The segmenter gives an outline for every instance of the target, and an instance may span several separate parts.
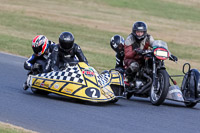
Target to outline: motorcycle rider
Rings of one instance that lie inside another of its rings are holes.
[[[66,64],[70,62],[78,62],[76,61],[84,62],[88,64],[88,62],[81,49],[80,46],[73,42],[75,41],[73,34],[69,32],[62,32],[59,37],[59,44],[55,47],[54,48],[52,54],[52,70],[57,71],[61,69],[65,68]]]
[[[134,23],[132,28],[132,32],[127,38],[125,41],[124,51],[125,53],[124,61],[126,70],[125,71],[126,75],[128,78],[128,83],[129,81],[131,76],[128,75],[134,75],[139,69],[142,64],[143,59],[142,58],[141,54],[138,53],[140,53],[144,50],[146,50],[153,47],[152,46],[154,39],[151,35],[147,33],[147,27],[146,23],[141,21],[138,21]],[[179,59],[175,56],[171,55],[170,58],[172,60],[176,61]]]
[[[46,36],[42,35],[37,35],[37,36],[33,38],[32,43],[32,48],[34,53],[32,55],[29,59],[24,62],[24,68],[27,70],[29,70],[28,75],[31,74],[36,74],[45,72],[49,72],[51,70],[50,63],[51,54],[56,44],[52,41],[48,40]],[[28,89],[27,82],[25,82],[23,86],[23,89],[26,90]]]
[[[125,41],[124,51],[125,53],[124,61],[126,70],[125,69],[126,76],[130,75],[137,72],[138,71],[141,64],[141,55],[140,55],[136,52],[140,50],[145,50],[152,46],[154,39],[151,35],[147,34],[147,27],[146,23],[141,21],[138,21],[134,23],[132,28],[132,32],[127,38]]]
[[[124,62],[123,64],[124,58],[124,38],[122,36],[118,35],[114,35],[111,39],[110,41],[110,45],[112,49],[116,52],[116,61],[115,70],[119,71],[121,74],[124,74]]]

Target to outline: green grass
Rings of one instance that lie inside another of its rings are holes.
[[[85,49],[83,51],[86,56],[89,62],[89,64],[96,68],[100,71],[113,68],[115,65],[115,60],[114,53],[110,47],[109,42],[111,37],[115,34],[120,34],[126,38],[128,34],[117,33],[100,30],[93,28],[89,28],[85,26],[71,24],[64,22],[51,21],[46,19],[41,19],[27,15],[23,9],[16,12],[12,11],[0,11],[0,25],[6,28],[12,32],[17,32],[18,34],[9,34],[9,32],[5,33],[0,33],[0,50],[29,57],[32,54],[31,41],[34,36],[28,38],[18,35],[20,33],[33,35],[42,34],[46,35],[49,39],[55,41],[57,44],[59,34],[64,31],[69,31],[73,33],[75,37],[75,42]],[[198,21],[200,20],[199,14],[199,9],[191,8],[191,7],[184,5],[177,4],[169,2],[165,2],[156,0],[116,0],[103,0],[103,2],[116,7],[129,8],[144,11],[144,13],[148,13],[149,15],[153,15],[171,19]],[[174,42],[169,42],[168,45],[171,52],[179,58],[186,59],[190,60],[191,59],[196,60],[200,57],[199,46],[193,46],[178,44],[172,43]],[[105,10],[105,14],[112,14],[112,11],[106,12]],[[171,69],[168,71],[177,72],[176,69]],[[95,2],[103,3],[98,0]],[[113,54],[106,54],[111,53]]]
[[[0,35],[0,43],[1,41],[0,46],[2,51],[10,52],[10,53],[22,55],[23,56],[30,55],[31,49],[31,45],[30,40],[26,39],[24,39],[20,38],[7,35],[1,34]]]
[[[109,41],[110,43],[110,39],[115,33],[111,32],[107,32],[94,29],[91,29],[87,27],[63,23],[53,22],[46,20],[36,18],[32,17],[26,16],[22,13],[6,12],[1,12],[0,15],[1,18],[0,25],[11,28],[14,31],[19,31],[23,33],[27,33],[31,32],[36,35],[38,34],[42,34],[46,35],[49,39],[54,41],[57,43],[58,38],[60,33],[64,31],[69,31],[73,33],[75,37],[75,42],[81,46],[86,48],[86,50],[83,50],[90,64],[94,66],[95,67],[99,68],[99,72],[100,71],[104,69],[110,69],[114,67],[115,65],[115,58],[116,57],[107,55],[107,53],[101,53],[104,51],[113,52],[110,46]],[[0,50],[5,51],[16,54],[29,57],[32,53],[31,42],[32,38],[26,38],[28,39],[21,38],[16,35],[0,34]],[[100,53],[94,53],[96,52],[87,51],[87,48],[94,49]],[[113,63],[105,63],[111,61]],[[19,21],[16,19],[20,18],[20,20]]]
[[[111,69],[115,67],[115,57],[113,56],[109,56],[104,54],[100,54],[92,52],[87,52],[86,50],[85,55],[90,62],[89,61],[89,65],[93,66],[98,72],[100,72],[107,69]]]
[[[173,80],[175,80],[177,82],[178,86],[182,86],[181,85],[183,79],[183,77],[184,73],[183,75],[182,70],[176,70],[172,68],[167,67],[167,65],[166,63],[167,71],[169,74],[170,75],[171,75]],[[174,76],[176,75],[179,75],[179,77],[173,77]],[[171,84],[173,85],[172,81]],[[181,75],[182,75],[182,76],[181,77]],[[171,80],[170,79],[170,81],[171,81]]]
[[[200,46],[184,45],[178,44],[172,43],[174,42],[169,42],[168,45],[169,48],[171,53],[175,55],[179,58],[190,60],[198,60],[200,56]]]
[[[7,128],[5,128],[1,129],[0,127],[0,132],[3,133],[27,133],[29,132],[24,132],[20,130],[13,129]]]
[[[17,12],[9,12],[1,11],[0,14],[1,22],[0,20],[0,25],[6,27],[12,31],[16,31],[20,33],[33,35],[42,34],[46,35],[50,40],[57,42],[59,34],[64,31],[69,31],[73,33],[75,37],[75,42],[86,49],[83,50],[89,62],[89,63],[100,71],[104,69],[110,69],[114,67],[115,63],[115,57],[107,53],[113,52],[109,44],[110,38],[115,34],[119,34],[111,32],[89,28],[84,26],[58,22],[45,19],[40,19],[35,17],[27,16],[22,9]],[[131,0],[117,0],[119,1],[111,0],[107,1],[103,0],[108,4],[114,6],[132,8],[138,10],[143,10],[151,15],[154,15],[169,18],[171,17],[175,19],[187,19],[195,21],[200,19],[197,15],[196,9],[190,9],[190,7],[185,6],[172,3],[168,2],[163,2],[156,0],[134,0],[132,3]],[[12,34],[6,33],[7,34],[0,33],[0,46],[1,46],[0,50],[5,51],[24,56],[30,56],[32,52],[31,46],[31,42],[32,38],[26,38],[19,35]],[[200,55],[199,52],[199,47],[191,46],[185,46],[173,43],[168,43],[170,51],[180,58],[191,59],[195,59],[197,60]],[[87,50],[87,48],[97,50],[93,53],[91,50]],[[129,34],[121,34],[125,37]],[[184,14],[186,13],[191,15]]]
[[[199,15],[200,13],[200,9],[192,7],[185,5],[178,4],[173,2],[168,2],[160,0],[103,0],[103,2],[112,6],[117,7],[128,8],[142,11],[147,14],[151,16],[156,16],[169,19],[179,20],[186,21],[186,20],[193,21],[198,21],[199,23],[200,19]]]
[[[169,42],[168,45],[168,47],[171,53],[176,56],[177,56],[179,60],[180,59],[188,60],[189,63],[191,60],[196,61],[194,60],[198,61],[200,56],[200,51],[199,53],[200,47],[200,46],[184,45],[178,44],[171,42]],[[166,63],[167,70],[170,75],[184,75],[182,71],[182,65],[180,70],[177,70],[177,68],[170,68],[170,66]],[[181,85],[183,77],[175,77],[174,79],[176,80],[179,85]],[[180,68],[180,64],[181,65],[178,61],[177,67]],[[193,66],[190,67],[194,68]]]
[[[31,131],[23,129],[24,128],[19,128],[16,126],[9,124],[0,122],[0,133],[37,133],[32,131]]]

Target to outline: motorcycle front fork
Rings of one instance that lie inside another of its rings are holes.
[[[156,67],[155,58],[153,58],[153,83],[154,91],[158,91],[158,82],[157,71]]]

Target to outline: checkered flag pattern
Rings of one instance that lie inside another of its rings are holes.
[[[84,82],[82,74],[78,67],[79,66],[70,66],[65,69],[66,70],[60,71],[54,71],[47,73],[38,74],[37,76],[40,77],[51,79],[64,80],[76,82],[82,83]]]
[[[102,86],[106,85],[109,81],[110,77],[110,73],[108,72],[101,74],[98,76],[97,76],[99,84]]]

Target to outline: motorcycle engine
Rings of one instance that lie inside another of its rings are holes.
[[[139,89],[140,88],[144,85],[142,81],[140,80],[136,80],[135,83],[135,88]]]

